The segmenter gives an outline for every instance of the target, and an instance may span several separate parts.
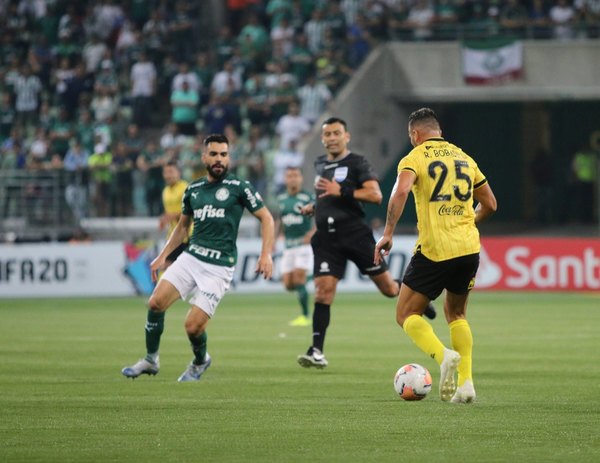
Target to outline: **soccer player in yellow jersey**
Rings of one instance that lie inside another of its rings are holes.
[[[374,262],[378,263],[392,248],[392,236],[396,225],[402,214],[410,191],[414,194],[418,224],[418,238],[414,254],[404,274],[396,309],[396,320],[420,349],[437,361],[441,371],[439,389],[441,400],[456,403],[472,403],[476,396],[472,375],[472,351],[473,341],[470,327],[466,319],[466,312],[469,292],[473,287],[479,263],[480,240],[477,225],[496,211],[496,199],[486,179],[474,160],[460,149],[442,138],[442,132],[435,112],[428,108],[422,108],[409,115],[408,131],[413,150],[399,162],[397,179],[390,197],[384,234],[375,247]],[[444,307],[453,349],[446,348],[434,332],[432,326],[422,316],[428,303],[438,297],[445,288],[446,292]],[[458,387],[453,379],[458,369]],[[478,204],[474,209],[474,199]]]
[[[164,212],[159,219],[159,224],[160,230],[167,228],[166,238],[168,239],[178,222],[181,214],[182,199],[188,183],[181,179],[181,173],[179,167],[175,161],[170,161],[163,166],[163,178],[166,184],[162,192],[162,200]],[[185,250],[188,241],[187,239],[177,247],[166,259],[166,267],[174,262],[179,255]]]

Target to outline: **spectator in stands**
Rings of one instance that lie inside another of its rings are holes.
[[[270,26],[272,31],[276,28],[280,26],[281,22],[288,19],[288,18],[292,13],[293,9],[291,0],[267,0],[265,12],[268,17],[270,22]]]
[[[199,178],[206,174],[206,171],[201,159],[202,144],[203,136],[199,135],[196,139],[187,136],[185,141],[181,146],[179,152],[178,159],[182,169],[182,176],[186,181],[190,182]]]
[[[324,18],[323,11],[317,8],[313,12],[309,21],[305,23],[304,32],[307,38],[307,42],[308,48],[312,54],[317,54],[322,50],[323,41],[325,34],[325,30],[327,29],[328,25]]]
[[[63,58],[69,59],[72,63],[76,62],[78,58],[81,53],[81,47],[72,37],[69,32],[59,32],[59,42],[52,48],[52,52],[55,57],[59,60]]]
[[[263,134],[261,126],[255,125],[250,127],[249,134],[246,140],[243,141],[241,151],[243,153],[238,165],[238,174],[249,181],[263,197],[266,197],[267,178],[265,164],[265,156],[270,145],[269,138]]]
[[[365,0],[341,0],[340,4],[343,12],[344,12],[346,20],[346,24],[349,26],[355,23],[358,12],[364,8],[365,4]]]
[[[69,120],[66,108],[60,106],[58,114],[58,117],[52,120],[49,131],[48,136],[50,144],[50,155],[58,154],[63,159],[69,147],[69,142],[74,134],[73,124]]]
[[[179,91],[183,90],[183,86],[184,82],[188,84],[188,89],[194,92],[199,92],[201,88],[202,83],[199,79],[198,75],[194,72],[190,70],[189,64],[186,62],[182,62],[179,66],[179,71],[174,77],[172,82],[171,91]]]
[[[244,100],[246,111],[246,115],[252,126],[253,125],[266,125],[270,121],[271,115],[271,109],[268,100],[268,92],[264,83],[264,77],[260,74],[256,72],[251,72],[244,84]]]
[[[497,35],[499,25],[495,18],[489,15],[487,10],[483,4],[475,3],[472,7],[472,13],[466,26],[466,29],[468,38],[479,39]]]
[[[220,28],[217,40],[215,46],[217,61],[216,65],[221,70],[229,60],[233,57],[235,45],[235,40],[232,34],[231,28],[225,25]]]
[[[238,95],[242,88],[241,73],[235,71],[232,60],[225,62],[222,70],[216,73],[211,84],[211,91],[213,95],[220,96],[227,98],[232,98]],[[221,132],[209,132],[212,133],[223,133]]]
[[[149,60],[145,51],[140,54],[139,60],[132,66],[130,75],[131,85],[131,92],[133,108],[133,121],[141,127],[146,127],[150,122],[150,114],[154,105],[154,96],[156,91],[157,81],[157,72],[153,63]]]
[[[90,169],[91,181],[91,195],[96,217],[108,217],[111,211],[112,193],[111,189],[113,176],[111,169],[112,161],[112,154],[107,146],[100,141],[100,136],[98,136],[94,149],[94,153],[89,157],[88,164]]]
[[[300,168],[304,161],[304,153],[298,150],[296,140],[292,140],[287,149],[281,148],[277,151],[273,159],[273,189],[272,193],[275,195],[279,194],[285,190],[285,172],[289,167]]]
[[[356,69],[362,63],[369,53],[371,48],[376,43],[367,26],[367,21],[365,16],[362,12],[356,15],[356,22],[348,27],[348,63],[352,69]]]
[[[575,10],[572,5],[571,6],[567,0],[555,0],[549,11],[549,18],[553,26],[553,37],[559,40],[571,40],[574,36],[574,31],[573,27],[576,19],[576,15]]]
[[[256,14],[252,13],[248,15],[247,22],[241,30],[237,39],[237,43],[240,48],[242,57],[247,64],[257,69],[261,69],[266,61],[269,43],[269,36],[266,30],[260,23]]]
[[[177,0],[175,4],[175,10],[171,19],[168,24],[169,35],[168,36],[169,43],[173,46],[176,58],[180,60],[188,60],[192,54],[193,40],[193,25],[187,9],[188,8],[185,1]]]
[[[84,149],[88,151],[88,153],[92,153],[94,148],[94,131],[95,127],[92,120],[92,116],[90,111],[86,109],[86,110],[81,111],[77,120],[75,123],[75,136],[79,141]]]
[[[110,95],[114,96],[117,95],[119,89],[119,85],[117,76],[114,71],[114,67],[113,62],[109,59],[103,59],[100,64],[100,72],[96,75],[95,79],[94,88],[97,91],[101,89],[106,91]]]
[[[299,114],[300,110],[298,102],[294,101],[288,105],[288,113],[281,117],[278,121],[275,130],[280,138],[280,149],[284,151],[294,151],[297,144],[305,135],[309,133],[311,126],[307,120]]]
[[[117,217],[128,217],[132,215],[133,211],[133,170],[135,163],[134,159],[127,153],[127,147],[122,141],[116,144],[115,152],[112,158],[111,167],[113,172],[114,192],[114,212]]]
[[[290,104],[297,101],[297,87],[294,79],[292,75],[286,72],[283,72],[277,75],[276,85],[271,86],[267,85],[269,89],[269,100],[271,118],[276,121],[283,117],[287,112]]]
[[[290,64],[290,71],[294,76],[299,85],[303,85],[310,74],[314,72],[315,68],[314,63],[315,57],[308,47],[306,34],[300,33],[295,36],[294,46],[288,60]]]
[[[172,122],[176,124],[180,133],[187,136],[192,136],[196,135],[196,131],[197,109],[199,101],[199,95],[197,90],[192,90],[187,80],[183,80],[180,90],[174,89],[171,95],[170,101],[172,106]]]
[[[143,41],[147,48],[149,56],[153,62],[161,62],[165,52],[166,39],[168,32],[168,27],[166,22],[163,17],[163,9],[153,9],[150,14],[150,19],[143,25],[142,32]]]
[[[166,127],[163,133],[160,138],[160,149],[164,151],[175,148],[176,150],[184,142],[186,137],[179,133],[178,126],[174,123],[169,123]]]
[[[227,103],[226,96],[217,94],[213,97],[206,110],[204,118],[204,129],[206,133],[223,133],[227,125],[233,125],[237,129],[239,126],[239,117],[236,111],[236,106],[229,103]]]
[[[27,148],[27,168],[33,170],[46,168],[50,162],[52,153],[50,151],[50,144],[46,130],[39,126],[36,131],[33,139]]]
[[[600,30],[600,0],[575,0],[574,5],[577,14],[580,20],[583,21],[587,30],[587,37],[594,38],[598,38]]]
[[[118,105],[116,100],[106,87],[99,87],[94,94],[90,107],[94,114],[96,122],[109,122],[113,121],[117,113]]]
[[[16,119],[16,112],[12,104],[11,99],[10,93],[5,92],[1,94],[0,111],[0,143],[1,143],[10,136],[11,131]]]
[[[210,96],[210,84],[211,84],[215,74],[215,70],[209,58],[208,52],[199,52],[196,56],[194,71],[198,79],[199,83],[200,104],[203,105],[209,102]]]
[[[298,97],[300,104],[300,115],[306,119],[311,125],[314,124],[321,115],[332,98],[332,95],[327,86],[322,82],[317,82],[315,75],[309,76],[305,85],[298,90]]]
[[[294,37],[295,33],[294,28],[290,25],[288,17],[283,16],[278,25],[272,28],[270,32],[272,52],[271,56],[275,59],[286,59],[291,55],[294,44]]]
[[[28,127],[33,127],[37,121],[37,112],[40,100],[41,93],[43,88],[40,79],[32,73],[31,67],[27,64],[22,66],[20,74],[14,80],[15,104],[17,122],[23,126]]]
[[[342,46],[345,44],[347,29],[346,17],[341,9],[339,2],[328,2],[325,17],[328,29],[331,33],[332,37],[336,44]]]
[[[532,0],[528,12],[528,23],[530,27],[532,38],[542,38],[546,39],[551,37],[551,33],[549,29],[550,22],[546,5],[544,0]]]
[[[136,167],[145,174],[145,195],[147,206],[148,215],[153,216],[159,215],[162,207],[161,202],[161,194],[163,187],[162,169],[164,162],[162,153],[156,142],[149,140],[146,144],[142,152],[136,161]]]
[[[90,74],[95,72],[99,69],[100,63],[107,49],[108,49],[104,43],[100,41],[96,34],[91,34],[88,42],[83,46],[82,57],[85,64],[86,73]]]
[[[336,51],[329,49],[322,52],[316,60],[316,76],[317,80],[325,83],[332,92],[336,92],[353,73],[353,71],[345,62],[343,55],[343,50]]]
[[[60,59],[57,67],[51,72],[51,84],[54,89],[54,104],[60,104],[64,99],[64,94],[68,85],[65,83],[75,75],[75,69],[71,65],[69,58],[64,57]]]
[[[597,152],[592,149],[589,143],[586,143],[574,154],[571,165],[574,183],[573,186],[574,194],[572,195],[574,208],[575,220],[587,224],[593,223],[595,208],[595,198],[597,189],[598,177],[598,169],[599,157]]]
[[[114,0],[103,0],[94,5],[93,10],[93,18],[95,29],[100,36],[102,40],[107,40],[114,45],[118,31],[119,26],[122,24],[125,17],[124,11],[120,5],[115,4]]]
[[[65,156],[63,166],[67,174],[67,185],[65,189],[65,199],[73,214],[77,222],[87,216],[87,203],[88,205],[87,192],[88,182],[87,173],[89,153],[83,146],[77,138],[73,138],[70,143],[70,147]]]
[[[431,38],[433,34],[433,27],[435,16],[435,12],[431,4],[426,0],[417,0],[413,6],[409,8],[408,15],[402,27],[404,27],[412,30],[412,35],[415,40],[426,40]]]
[[[504,28],[508,30],[508,33],[513,34],[524,39],[526,31],[526,27],[528,20],[528,13],[525,7],[520,4],[519,0],[508,0],[504,6],[500,11],[499,18],[500,25]]]
[[[458,23],[460,19],[459,3],[452,0],[439,0],[435,5],[435,36],[441,39],[452,39],[457,37],[458,27]]]
[[[81,62],[75,66],[75,74],[65,81],[65,90],[63,94],[61,103],[67,113],[67,119],[72,120],[75,116],[80,102],[83,95],[90,95],[93,91],[93,76],[86,74],[85,67]]]

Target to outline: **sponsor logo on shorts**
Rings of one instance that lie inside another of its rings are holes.
[[[205,291],[203,290],[198,291],[211,302],[215,304],[219,302],[219,300],[218,296],[214,293]]]
[[[325,273],[331,272],[330,271],[330,270],[328,262],[321,262],[320,267],[320,272]]]

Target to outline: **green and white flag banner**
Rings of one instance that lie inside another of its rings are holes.
[[[491,85],[516,80],[522,77],[523,73],[523,49],[522,42],[509,40],[498,40],[494,41],[464,42],[462,46],[462,66],[464,79],[467,84],[482,85]]]

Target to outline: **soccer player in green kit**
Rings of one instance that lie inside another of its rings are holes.
[[[314,202],[314,195],[302,189],[303,177],[299,167],[287,167],[285,174],[286,191],[277,196],[279,215],[276,229],[283,233],[285,245],[281,260],[281,268],[282,278],[285,288],[289,291],[296,291],[301,308],[301,315],[290,322],[290,326],[310,326],[313,321],[309,318],[308,293],[306,289],[307,273],[312,272],[313,262],[313,255],[310,240],[315,229],[311,217],[301,214],[301,208]]]
[[[123,368],[122,375],[133,379],[143,374],[156,375],[159,371],[159,345],[164,326],[165,311],[180,298],[188,301],[191,305],[185,320],[185,328],[195,357],[178,379],[179,382],[198,381],[204,372],[211,364],[211,358],[207,351],[206,327],[218,304],[230,286],[237,258],[236,243],[239,225],[244,209],[248,209],[261,223],[262,248],[255,270],[267,279],[272,276],[272,259],[271,252],[274,240],[274,224],[272,216],[251,184],[229,173],[229,141],[224,135],[214,134],[205,138],[202,158],[207,170],[207,175],[191,183],[185,191],[182,203],[182,213],[178,223],[160,253],[151,263],[152,277],[156,279],[159,271],[165,266],[167,256],[183,242],[193,220],[194,228],[187,248],[163,274],[149,299],[145,335],[147,355],[132,366]]]

